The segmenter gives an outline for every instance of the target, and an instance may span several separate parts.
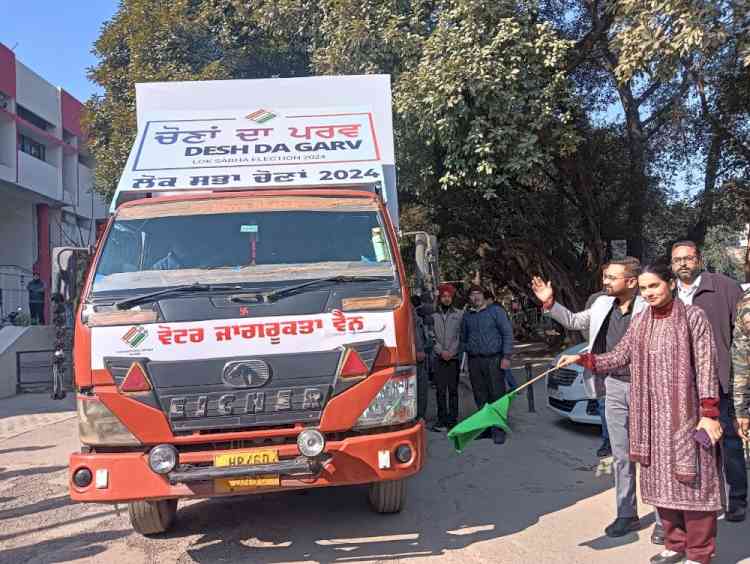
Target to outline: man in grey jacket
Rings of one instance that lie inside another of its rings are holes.
[[[434,348],[435,364],[435,379],[437,402],[437,422],[431,427],[432,431],[441,432],[453,427],[458,421],[459,402],[458,391],[460,365],[459,360],[461,346],[460,339],[463,313],[452,305],[456,290],[451,284],[443,284],[438,287],[439,295],[439,303],[437,311],[433,315],[433,326],[435,338]]]
[[[590,352],[600,353],[611,351],[625,334],[633,316],[642,311],[646,304],[637,294],[638,283],[637,278],[640,272],[640,261],[631,257],[609,263],[603,274],[603,286],[606,293],[595,300],[590,308],[578,313],[573,313],[555,301],[551,284],[535,277],[532,282],[532,288],[548,314],[559,323],[570,330],[587,331]],[[641,527],[637,512],[635,464],[629,461],[629,426],[630,371],[626,368],[607,374],[604,382],[606,401],[606,419],[612,451],[617,505],[617,518],[604,530],[608,537],[620,537]],[[584,383],[590,398],[598,398],[602,396],[601,382],[590,373],[584,373]],[[664,543],[662,538],[651,538],[656,544]]]

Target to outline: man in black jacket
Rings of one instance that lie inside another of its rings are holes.
[[[45,324],[44,323],[45,285],[37,271],[34,271],[32,280],[28,283],[27,288],[29,295],[29,300],[30,318],[32,322],[41,325]]]

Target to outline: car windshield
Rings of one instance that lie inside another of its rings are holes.
[[[158,288],[195,283],[255,283],[303,280],[336,275],[394,277],[392,254],[378,210],[336,211],[294,210],[290,211],[261,211],[116,219],[111,229],[96,270],[93,288],[94,293]]]

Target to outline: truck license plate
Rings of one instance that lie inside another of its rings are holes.
[[[214,467],[221,467],[268,464],[277,463],[279,459],[277,450],[262,450],[244,451],[214,456]],[[215,480],[215,491],[219,493],[226,493],[261,487],[278,487],[280,483],[279,475],[274,474],[252,477],[224,478]]]

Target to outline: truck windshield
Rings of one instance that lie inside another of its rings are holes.
[[[149,217],[144,219],[116,219],[111,228],[96,270],[93,292],[118,292],[196,283],[208,284],[225,283],[254,283],[305,280],[328,276],[394,276],[392,253],[379,213],[375,211],[327,211],[293,210]]]

